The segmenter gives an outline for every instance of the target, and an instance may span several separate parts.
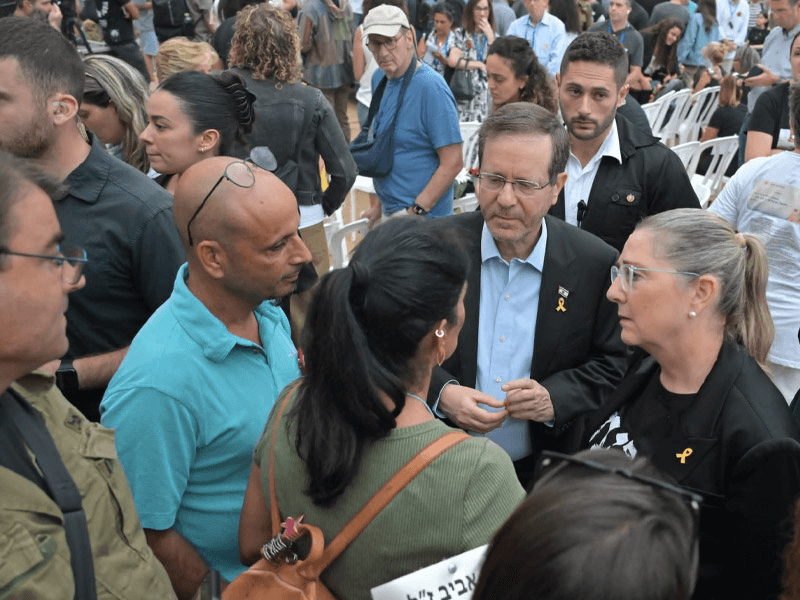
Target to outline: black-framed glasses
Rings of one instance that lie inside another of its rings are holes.
[[[273,154],[267,146],[257,146],[252,149],[248,158],[244,160],[230,162],[225,170],[209,191],[195,211],[187,224],[187,235],[189,246],[193,246],[193,240],[191,232],[191,225],[207,202],[210,197],[223,180],[227,180],[241,188],[251,188],[255,182],[255,176],[249,165],[253,165],[267,171],[274,171],[277,167],[277,162]]]
[[[404,36],[407,29],[401,26],[401,30],[396,36],[385,41],[381,41],[375,40],[372,36],[368,36],[367,46],[373,55],[377,55],[382,47],[390,51],[395,49],[400,39]]]
[[[533,196],[539,191],[552,184],[557,179],[555,174],[546,183],[542,184],[536,182],[520,179],[506,179],[504,176],[492,173],[480,173],[475,177],[481,180],[481,187],[487,191],[492,192],[500,192],[505,187],[506,183],[512,184],[512,189],[518,197],[529,197]]]
[[[44,259],[54,261],[62,270],[62,280],[64,284],[70,285],[74,285],[78,283],[82,275],[83,265],[88,262],[87,254],[84,249],[74,246],[68,247],[62,250],[61,246],[57,246],[57,254],[51,255],[17,252],[0,248],[0,254],[15,256]]]
[[[700,275],[696,273],[672,270],[650,268],[638,267],[623,263],[618,266],[613,264],[610,269],[610,273],[611,283],[613,284],[617,277],[621,276],[620,282],[623,290],[628,292],[632,289],[634,278],[636,271],[645,271],[669,273],[694,277],[699,277]]]

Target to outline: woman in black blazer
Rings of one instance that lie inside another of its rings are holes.
[[[737,234],[724,220],[705,211],[682,209],[654,215],[642,221],[628,240],[615,267],[607,297],[618,305],[623,342],[638,347],[625,378],[603,407],[588,419],[584,444],[588,447],[617,447],[631,456],[644,456],[686,488],[704,496],[700,522],[700,565],[698,583],[693,598],[775,598],[780,592],[781,551],[791,536],[792,505],[800,493],[800,432],[783,397],[761,368],[775,333],[765,300],[767,268],[763,246],[754,236]]]

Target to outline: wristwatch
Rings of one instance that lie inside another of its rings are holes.
[[[68,394],[73,393],[79,390],[78,374],[73,365],[73,361],[70,359],[63,359],[55,374],[56,378],[56,385],[63,394]]]
[[[423,216],[427,215],[429,211],[425,209],[421,206],[419,205],[415,202],[411,207],[412,211],[415,215]]]

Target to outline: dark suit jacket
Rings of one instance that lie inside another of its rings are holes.
[[[791,519],[794,503],[800,493],[800,431],[784,398],[751,356],[741,346],[727,341],[693,404],[681,415],[670,415],[682,424],[681,435],[662,442],[648,458],[661,470],[674,478],[681,486],[697,492],[705,498],[700,517],[701,546],[699,580],[693,599],[759,599],[776,598],[780,590],[779,577],[782,564],[782,548],[791,538]],[[640,351],[618,389],[601,409],[586,419],[584,448],[592,435],[613,413],[640,396],[652,377],[659,373],[658,365],[653,358]],[[678,455],[687,448],[693,450],[682,465]]]
[[[609,270],[617,256],[615,250],[594,236],[547,215],[548,238],[544,261],[530,377],[545,387],[551,396],[555,411],[555,423],[552,429],[531,421],[531,432],[535,448],[577,449],[565,439],[551,439],[564,433],[578,416],[598,408],[604,396],[614,389],[623,374],[626,361],[626,348],[621,341],[616,308],[605,296],[610,280]],[[437,220],[437,226],[452,229],[463,242],[471,259],[465,303],[466,317],[454,355],[433,372],[428,398],[434,404],[447,380],[456,379],[462,385],[476,387],[481,261],[480,241],[484,219],[479,211]],[[565,312],[557,311],[560,287],[570,292],[564,302]]]
[[[622,164],[607,156],[602,157],[587,200],[588,207],[581,223],[581,228],[596,235],[620,251],[637,224],[646,216],[678,208],[700,208],[699,202],[684,167],[677,155],[655,137],[637,129],[624,117],[618,114],[616,120],[619,135]],[[557,202],[548,213],[564,220],[566,208],[563,189]]]

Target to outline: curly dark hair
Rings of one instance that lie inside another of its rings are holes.
[[[679,42],[685,30],[685,26],[683,22],[677,19],[668,18],[654,25],[643,30],[642,33],[651,33],[656,35],[656,39],[653,51],[653,56],[655,60],[655,64],[665,66],[669,74],[674,74],[673,66],[677,63],[676,59]],[[676,27],[680,29],[680,34],[677,41],[670,46],[666,45],[666,39],[668,32]]]
[[[526,83],[520,94],[520,100],[536,104],[554,113],[558,111],[554,84],[546,69],[542,66],[527,40],[514,36],[500,36],[488,47],[487,56],[496,55],[507,60],[510,67],[516,78],[528,77]]]
[[[237,15],[234,35],[232,39],[228,62],[229,66],[251,69],[253,79],[273,78],[282,83],[291,83],[298,82],[302,76],[298,58],[299,42],[297,31],[289,13],[281,9],[276,8],[267,3],[245,7]]]

